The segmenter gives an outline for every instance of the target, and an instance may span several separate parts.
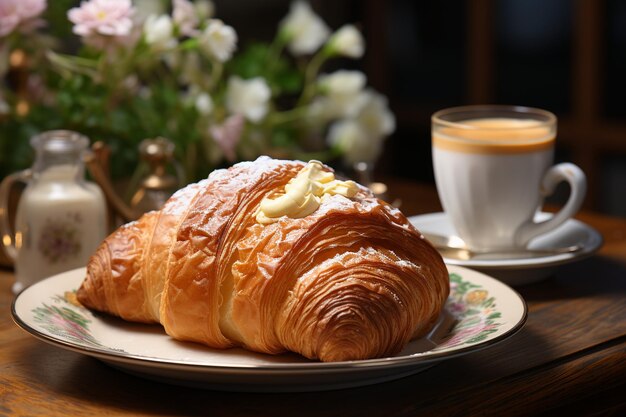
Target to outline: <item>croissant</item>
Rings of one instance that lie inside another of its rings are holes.
[[[305,178],[302,174],[310,164],[261,157],[253,162],[242,162],[230,168],[214,171],[208,178],[177,191],[163,207],[121,227],[106,238],[88,262],[86,276],[77,293],[78,300],[86,307],[137,322],[160,323],[173,339],[203,343],[213,348],[241,347],[253,351],[271,354],[292,351],[309,358],[328,362],[384,357],[398,353],[411,339],[425,335],[434,325],[449,293],[449,280],[446,267],[438,253],[397,209],[376,198],[363,186],[333,180],[332,169],[318,163],[319,170]],[[271,211],[284,204],[297,208],[295,214],[280,215]]]

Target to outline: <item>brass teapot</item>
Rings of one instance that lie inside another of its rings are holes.
[[[140,162],[147,172],[140,180],[128,203],[119,195],[111,181],[109,171],[109,163],[111,155],[111,149],[104,143],[99,141],[94,143],[91,148],[92,152],[87,155],[85,161],[87,168],[94,180],[101,188],[106,198],[109,208],[109,213],[115,214],[125,222],[135,220],[148,211],[160,209],[170,196],[184,184],[184,175],[180,166],[174,159],[174,143],[162,137],[152,139],[145,139],[139,144]],[[171,174],[167,167],[173,167],[175,175]],[[109,222],[114,225],[114,221],[110,216]]]

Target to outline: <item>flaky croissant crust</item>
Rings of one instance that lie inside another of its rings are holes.
[[[424,335],[433,327],[449,293],[448,273],[441,257],[398,210],[377,199],[363,186],[354,198],[335,195],[323,199],[321,205],[313,214],[297,219],[283,217],[271,224],[259,224],[254,217],[262,199],[285,186],[305,165],[301,162],[276,160],[261,156],[257,161],[241,163],[226,170],[215,171],[206,180],[187,186],[174,194],[161,210],[148,213],[138,220],[121,227],[105,240],[88,263],[86,277],[77,295],[85,306],[133,321],[161,323],[169,335],[176,339],[199,342],[215,348],[238,346],[254,351],[274,354],[286,351],[296,352],[308,358],[329,361],[355,360],[388,356],[399,352],[410,339]]]

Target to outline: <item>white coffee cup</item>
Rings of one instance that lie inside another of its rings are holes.
[[[579,209],[586,193],[586,177],[580,168],[570,163],[553,164],[557,120],[555,115],[545,110],[515,106],[481,105],[458,107],[442,110],[432,115],[432,151],[436,185],[443,208],[459,235],[470,248],[483,251],[524,248],[533,238],[551,231],[573,216]],[[534,222],[534,216],[543,204],[543,198],[553,193],[556,185],[565,180],[571,185],[569,199],[559,212],[546,221]]]

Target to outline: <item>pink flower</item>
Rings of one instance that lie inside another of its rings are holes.
[[[493,324],[486,325],[482,322],[472,326],[462,329],[455,334],[449,339],[443,342],[437,349],[447,348],[459,345],[466,343],[471,339],[478,336],[482,333],[486,331],[492,330],[497,328],[497,325]]]
[[[447,307],[449,311],[453,314],[457,315],[465,312],[467,308],[466,304],[461,302],[450,302],[452,303],[448,303]]]
[[[227,118],[222,125],[214,126],[210,128],[210,132],[213,138],[224,154],[227,159],[232,162],[236,160],[236,151],[235,153],[236,146],[240,140],[244,125],[244,116],[240,114],[234,114]]]
[[[80,7],[70,9],[68,13],[68,18],[74,25],[73,32],[78,35],[87,38],[91,38],[100,36],[113,37],[125,37],[131,34],[133,27],[133,22],[132,17],[135,11],[130,0],[90,0],[82,2]]]
[[[35,23],[35,18],[41,14],[46,9],[46,0],[2,0],[0,3],[0,37],[5,36],[14,31],[19,26],[30,28],[37,26]]]
[[[173,0],[173,11],[172,15],[174,23],[178,26],[180,33],[187,36],[191,36],[194,33],[199,21],[196,10],[193,4],[188,0]]]

